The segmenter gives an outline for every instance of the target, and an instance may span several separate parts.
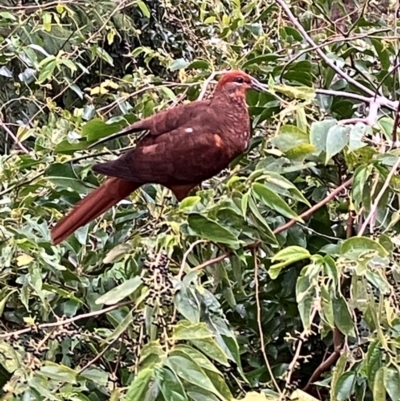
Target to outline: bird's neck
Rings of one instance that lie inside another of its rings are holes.
[[[216,92],[215,92],[213,97],[213,101],[219,102],[223,102],[228,104],[232,107],[236,107],[245,108],[247,109],[246,98],[245,100],[245,95],[242,91],[238,90],[224,90]]]

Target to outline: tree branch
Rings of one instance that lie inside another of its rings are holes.
[[[0,127],[4,129],[6,132],[12,139],[15,143],[24,153],[29,154],[29,150],[24,146],[14,134],[4,123],[0,118]]]
[[[353,178],[351,178],[338,187],[322,200],[312,207],[298,216],[303,219],[310,216],[340,193],[341,191],[351,185]],[[281,232],[286,230],[297,223],[297,220],[292,219],[287,223],[277,228],[272,233],[277,234]]]
[[[125,301],[100,310],[81,314],[71,318],[54,322],[35,325],[22,329],[16,331],[10,332],[4,334],[0,334],[0,339],[6,339],[12,337],[18,336],[22,334],[28,333],[35,330],[60,326],[67,325],[76,321],[87,318],[101,315],[109,312],[120,307],[132,304],[135,301]]]
[[[378,205],[380,201],[387,189],[390,183],[392,177],[393,177],[400,165],[400,158],[399,156],[397,160],[395,163],[392,167],[382,187],[373,204],[369,213],[360,230],[357,235],[362,236],[371,220],[375,215],[377,211]]]
[[[326,64],[334,70],[334,71],[348,82],[369,95],[374,98],[377,97],[375,92],[365,86],[350,76],[333,63],[334,62],[328,58],[324,52],[319,48],[312,38],[311,38],[295,16],[294,16],[289,7],[284,0],[276,0],[276,1],[284,11],[292,23],[298,30],[304,39],[311,47],[315,48],[316,53],[323,59]],[[396,110],[398,102],[391,101],[385,97],[379,95],[380,100],[380,104],[391,108],[392,109]]]
[[[326,371],[333,365],[334,365],[339,358],[343,343],[343,338],[340,332],[336,326],[333,331],[333,338],[334,350],[332,354],[315,370],[308,381],[306,385],[302,390],[306,392],[312,384],[314,382]]]
[[[254,248],[253,253],[254,267],[255,293],[257,312],[257,321],[259,333],[260,340],[261,350],[267,370],[270,376],[272,382],[276,390],[279,394],[281,399],[283,398],[283,394],[275,378],[270,364],[265,350],[266,345],[265,344],[263,329],[262,325],[261,304],[259,295],[260,293],[259,287],[258,270],[258,263],[256,251]]]

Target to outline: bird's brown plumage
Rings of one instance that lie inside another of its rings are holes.
[[[240,71],[233,71],[223,75],[217,85],[212,98],[208,100],[196,101],[169,109],[135,123],[120,132],[126,134],[145,130],[150,132],[138,144],[136,148],[115,160],[93,166],[94,171],[110,177],[99,187],[75,205],[71,212],[61,219],[51,231],[53,243],[58,244],[80,227],[85,225],[116,204],[142,185],[148,183],[160,184],[170,189],[180,201],[193,189],[203,181],[212,177],[228,166],[232,160],[247,149],[250,132],[250,120],[245,99],[246,90],[252,88],[263,91],[263,86],[253,78]]]

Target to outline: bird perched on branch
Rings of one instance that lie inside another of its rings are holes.
[[[129,151],[115,160],[94,165],[92,170],[110,177],[104,183],[75,205],[73,209],[57,223],[51,232],[53,243],[58,244],[80,227],[90,222],[128,196],[142,185],[149,183],[160,184],[170,189],[179,201],[185,198],[193,188],[227,168],[230,162],[247,149],[250,135],[250,120],[245,98],[246,91],[250,89],[265,91],[266,87],[255,79],[240,70],[224,73],[217,85],[212,98],[181,105],[164,111],[134,123],[112,137],[140,131],[150,131],[139,142],[134,150]]]

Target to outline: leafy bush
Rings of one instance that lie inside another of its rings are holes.
[[[398,293],[399,194],[398,105],[398,57],[395,10],[384,4],[356,7],[350,2],[333,6],[330,1],[302,2],[221,1],[101,1],[17,2],[5,0],[0,8],[0,128],[3,133],[0,162],[0,318],[0,383],[7,400],[263,400],[267,399],[398,400],[400,391],[398,335],[400,331]],[[252,121],[252,138],[248,151],[220,175],[204,183],[198,191],[178,204],[167,189],[149,184],[56,247],[50,243],[50,227],[104,179],[91,172],[91,166],[100,160],[112,159],[136,144],[137,136],[111,141],[103,149],[88,150],[89,145],[138,119],[202,96],[212,72],[228,68],[242,68],[269,85],[269,94],[250,93],[247,98]]]

